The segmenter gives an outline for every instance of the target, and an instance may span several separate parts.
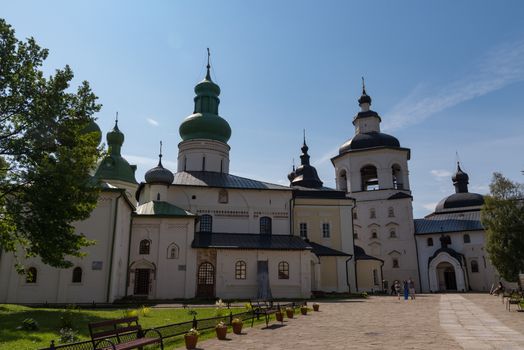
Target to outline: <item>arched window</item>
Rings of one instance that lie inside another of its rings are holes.
[[[397,164],[396,164],[392,166],[392,174],[393,184],[393,188],[398,189],[403,189],[402,176],[402,174],[400,166]]]
[[[378,234],[376,230],[374,228],[371,233],[371,238],[374,239],[378,239]]]
[[[146,239],[140,241],[139,248],[139,254],[142,255],[149,255],[150,253],[150,249],[151,241]]]
[[[390,238],[395,238],[397,237],[396,232],[394,228],[393,228],[391,229],[390,230]]]
[[[205,214],[201,216],[200,217],[200,232],[212,232],[212,224],[213,218],[211,215]]]
[[[214,278],[215,280],[214,271],[214,267],[211,263],[207,262],[204,262],[199,266],[197,282],[200,285],[214,285]]]
[[[347,174],[345,170],[341,170],[339,174],[338,183],[338,188],[340,191],[344,191],[347,192]]]
[[[157,193],[157,201],[160,201],[160,193]]]
[[[238,279],[246,279],[246,264],[244,261],[240,260],[235,263],[235,278]]]
[[[177,244],[173,243],[172,243],[168,246],[167,251],[167,259],[178,259],[179,257],[179,248]]]
[[[474,273],[478,273],[479,271],[479,266],[477,260],[471,260],[471,272]]]
[[[374,285],[379,285],[379,282],[378,273],[377,269],[373,269],[373,279]]]
[[[82,274],[83,272],[81,267],[75,267],[72,272],[72,283],[81,283],[82,281]]]
[[[370,219],[375,219],[376,217],[376,212],[375,208],[370,208]]]
[[[398,258],[393,258],[392,261],[392,267],[395,268],[399,268],[399,262]]]
[[[375,166],[370,165],[363,167],[361,170],[361,176],[362,190],[365,191],[374,190],[378,190],[379,188],[379,183],[378,179],[377,170]]]
[[[27,269],[26,274],[26,283],[36,283],[37,281],[37,270],[35,267],[31,267]]]
[[[431,238],[427,238],[427,246],[433,246],[433,238],[429,237]]]
[[[465,243],[469,243],[471,242],[469,234],[465,234],[463,237],[463,242]]]
[[[394,208],[393,207],[389,207],[388,210],[388,217],[393,217],[395,216],[394,212]]]
[[[284,261],[280,261],[278,265],[278,279],[289,279],[289,266],[288,262]]]
[[[272,233],[272,221],[270,217],[261,217],[260,220],[260,234],[266,234],[271,235]]]

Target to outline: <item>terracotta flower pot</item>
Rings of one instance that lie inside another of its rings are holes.
[[[313,310],[317,312],[319,311],[319,304],[313,304]]]
[[[239,335],[237,334],[241,334],[243,326],[243,323],[234,323],[232,324],[233,332],[233,333]]]
[[[283,322],[283,320],[284,316],[282,312],[276,312],[276,320],[279,322]]]
[[[197,344],[198,338],[198,336],[196,335],[191,335],[185,334],[184,337],[185,341],[186,349],[195,349]]]
[[[301,307],[301,308],[300,310],[302,315],[307,315],[307,311],[308,311],[306,307]]]
[[[224,340],[226,339],[227,331],[227,326],[223,326],[225,327],[217,327],[215,328],[217,337],[220,340]]]
[[[286,310],[286,316],[289,318],[293,318],[294,314],[294,311],[292,310]]]

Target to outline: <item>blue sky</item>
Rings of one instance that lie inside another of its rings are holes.
[[[524,3],[520,1],[198,1],[0,1],[0,15],[13,25],[19,38],[34,36],[40,45],[51,50],[45,65],[47,73],[68,63],[75,73],[75,84],[87,79],[104,107],[97,117],[104,134],[113,126],[115,112],[119,110],[121,130],[127,134],[123,152],[130,161],[138,165],[137,180],[156,163],[159,139],[164,141],[165,165],[175,171],[180,122],[193,110],[193,87],[204,75],[207,47],[211,48],[214,79],[222,88],[220,113],[231,124],[231,173],[286,185],[293,158],[299,159],[302,129],[306,129],[312,161],[326,185],[334,186],[334,171],[329,158],[337,154],[338,147],[354,134],[352,118],[357,111],[361,87],[360,77],[365,75],[368,93],[374,98],[372,108],[382,116],[384,131],[397,137],[403,146],[413,150],[409,168],[415,218],[427,214],[441,198],[454,191],[450,179],[458,156],[470,178],[470,191],[486,193],[493,171],[499,171],[514,180],[522,182],[524,165]]]

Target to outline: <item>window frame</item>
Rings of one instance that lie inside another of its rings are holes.
[[[323,222],[321,226],[322,232],[322,238],[331,238],[331,226],[329,222]]]
[[[400,268],[399,259],[397,258],[392,258],[392,268]]]
[[[307,222],[300,222],[299,225],[299,236],[302,238],[307,238],[308,236],[308,227]]]
[[[470,268],[472,273],[479,273],[480,271],[479,264],[477,260],[476,259],[472,259],[470,262]]]
[[[83,277],[83,270],[80,266],[76,266],[72,271],[72,278],[71,283],[75,284],[79,284],[82,283]]]
[[[242,260],[239,260],[235,262],[235,279],[238,280],[246,280],[247,278],[247,266],[246,262]]]
[[[286,261],[280,261],[278,265],[278,279],[281,280],[281,279],[285,280],[289,280],[289,263]]]
[[[28,268],[26,272],[25,281],[26,284],[30,284],[32,285],[37,283],[38,279],[38,270],[36,267],[32,266]]]
[[[139,255],[150,255],[151,249],[151,240],[147,239],[142,239],[139,244]]]
[[[199,221],[199,232],[208,233],[214,232],[213,231],[213,216],[209,214],[204,214],[200,216]]]
[[[464,234],[463,237],[463,242],[464,244],[468,244],[471,243],[471,238],[469,234]]]
[[[434,241],[432,237],[428,237],[426,241],[427,246],[430,247],[434,246]]]
[[[264,216],[259,218],[259,226],[260,234],[263,235],[272,235],[272,218],[268,216]]]

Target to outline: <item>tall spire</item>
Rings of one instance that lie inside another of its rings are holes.
[[[369,106],[371,105],[371,98],[367,93],[365,87],[365,81],[363,76],[362,79],[362,94],[358,101],[359,102],[359,106],[361,106],[362,110],[369,110]]]
[[[301,161],[301,165],[309,165],[309,161],[310,157],[307,152],[308,152],[309,148],[306,143],[305,129],[303,129],[303,145],[301,148],[302,153],[300,156]]]
[[[207,48],[207,67],[206,65],[207,70],[206,77],[205,79],[210,81],[212,80],[210,74],[210,67],[211,69],[210,62],[210,50],[211,49]]]
[[[291,186],[301,186],[311,188],[318,188],[322,187],[323,183],[318,176],[316,169],[310,165],[310,157],[308,153],[309,148],[306,142],[305,128],[303,131],[303,144],[301,148],[302,154],[300,155],[301,163],[295,170],[294,161],[293,159],[293,168],[292,172],[288,174],[288,178]]]
[[[163,155],[162,154],[162,141],[160,141],[160,146],[159,161],[158,165],[159,167],[163,167],[162,164],[161,160]]]

